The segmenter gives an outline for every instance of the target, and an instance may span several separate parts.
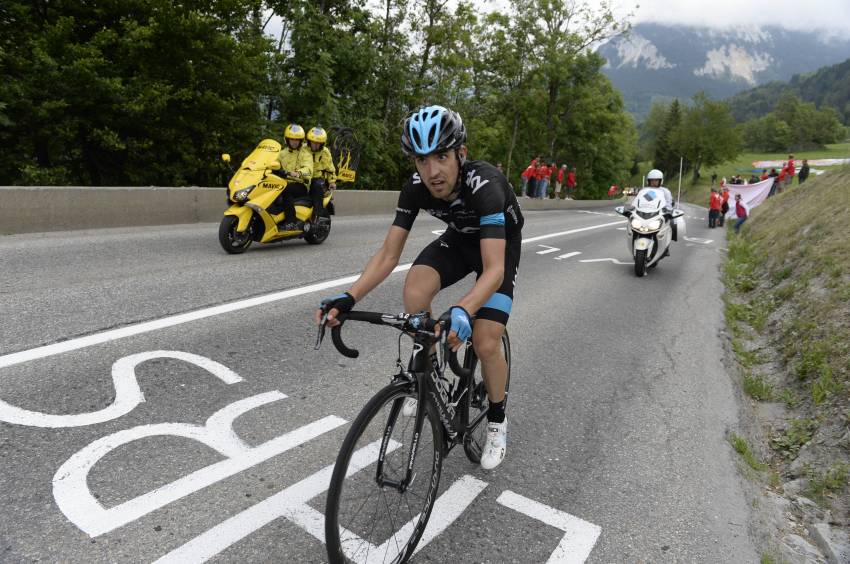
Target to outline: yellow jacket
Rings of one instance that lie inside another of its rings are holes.
[[[320,151],[312,152],[313,160],[313,178],[322,178],[328,183],[334,183],[336,179],[336,170],[331,153],[327,147],[323,147]]]
[[[304,144],[297,150],[293,150],[285,145],[278,154],[278,159],[282,169],[288,172],[297,172],[301,173],[301,177],[293,180],[309,185],[313,172],[313,158],[310,150]]]

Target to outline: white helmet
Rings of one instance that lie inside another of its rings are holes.
[[[663,182],[663,173],[657,169],[653,169],[647,174],[646,178],[647,182],[651,180],[659,180],[661,185]]]

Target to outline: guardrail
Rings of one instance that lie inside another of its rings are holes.
[[[0,234],[11,234],[104,228],[219,222],[227,205],[225,188],[189,187],[0,187]],[[398,196],[398,191],[374,191],[338,189],[334,197],[337,216],[388,214],[395,212]],[[535,200],[520,198],[520,205],[525,210],[546,210],[593,207],[613,207],[617,202],[609,200],[579,201],[567,200]]]

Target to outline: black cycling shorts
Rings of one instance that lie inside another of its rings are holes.
[[[483,270],[479,238],[460,235],[450,229],[423,249],[412,265],[426,265],[435,269],[440,274],[441,290],[459,281],[472,272],[480,276]],[[506,325],[512,308],[513,297],[521,251],[521,237],[506,240],[504,274],[502,285],[476,313],[476,318],[492,320]]]

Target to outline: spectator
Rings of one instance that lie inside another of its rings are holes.
[[[567,176],[567,186],[566,199],[574,199],[574,195],[576,187],[576,167],[572,167],[570,171]]]
[[[768,180],[769,176],[767,172],[767,169],[763,169],[762,172],[761,176],[759,177],[760,181]]]
[[[551,172],[550,167],[543,163],[542,163],[538,170],[537,179],[538,183],[537,188],[537,198],[540,199],[548,198],[548,188]]]
[[[749,215],[749,211],[745,203],[743,202],[741,194],[736,194],[735,198],[736,210],[736,214],[737,218],[734,229],[736,234],[739,232],[741,225],[745,222]]]
[[[567,171],[567,165],[563,163],[558,171],[556,178],[555,185],[555,199],[560,199],[561,189],[564,183],[565,178],[564,178]]]
[[[759,182],[759,177],[757,176],[753,173],[748,181],[749,184],[754,184]]]
[[[521,174],[521,197],[526,197],[530,179],[533,177],[534,171],[534,160],[529,165]]]
[[[618,186],[616,185],[611,185],[608,191],[608,197],[611,198],[615,197],[618,191]]]
[[[540,164],[539,160],[535,159],[531,175],[529,179],[528,197],[532,198],[536,197],[538,181],[537,179],[539,171]]]
[[[772,196],[776,193],[778,173],[777,173],[775,168],[772,168],[768,176],[769,178],[773,178],[773,183],[769,192],[768,197]]]
[[[722,205],[722,198],[716,188],[711,188],[709,211],[709,228],[715,228],[717,225],[717,221]]]
[[[809,175],[810,171],[809,165],[807,159],[803,159],[802,164],[798,176],[798,183],[801,184],[805,182]]]
[[[793,154],[789,154],[789,159],[787,163],[786,172],[786,176],[785,181],[784,188],[790,187],[793,181],[793,177],[796,175],[795,163]]]
[[[716,172],[712,172],[711,177],[711,186],[713,187],[717,180],[717,174]]]
[[[721,207],[720,214],[718,218],[718,227],[724,227],[725,221],[725,216],[729,210],[729,204],[728,202],[730,194],[728,187],[724,186],[721,191]]]
[[[778,193],[782,193],[784,188],[787,176],[787,167],[784,165],[780,171],[776,180],[776,189]]]

